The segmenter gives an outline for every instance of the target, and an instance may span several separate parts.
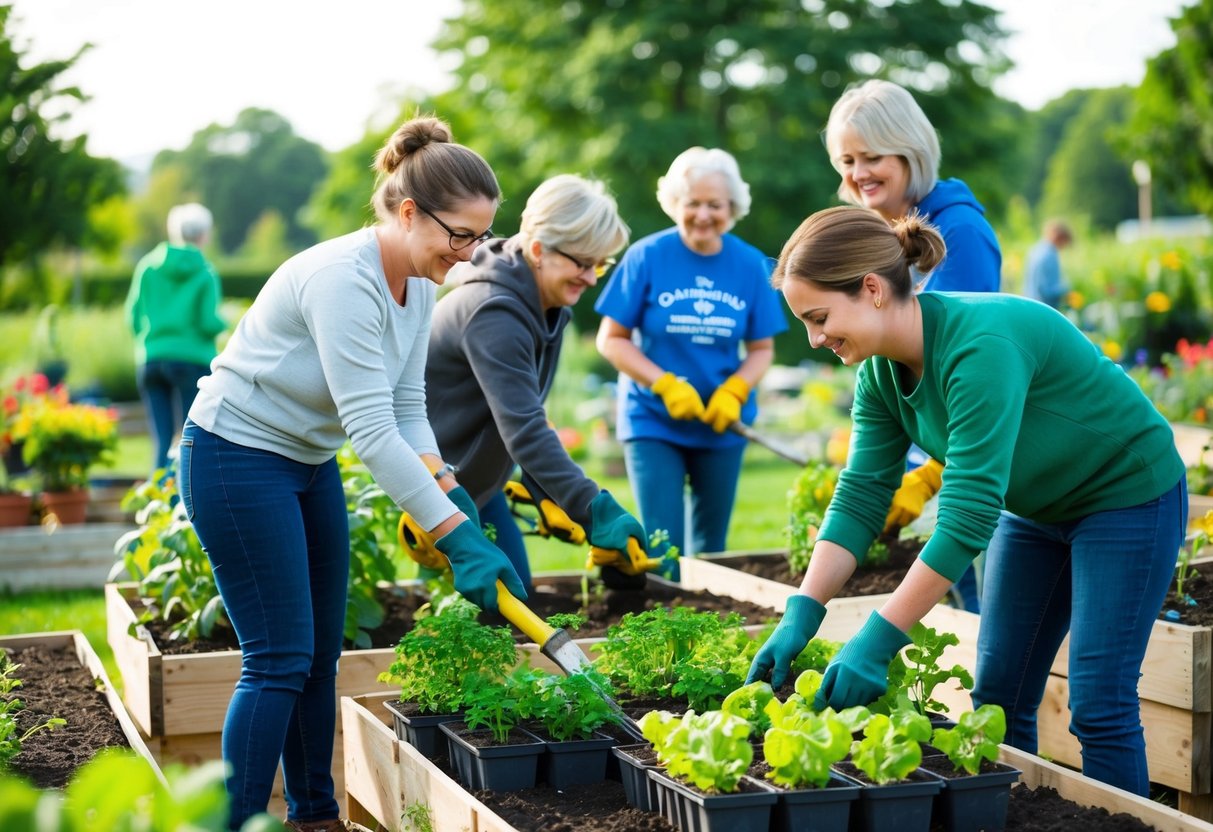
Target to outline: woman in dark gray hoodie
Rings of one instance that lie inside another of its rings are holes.
[[[644,547],[647,541],[642,525],[572,462],[548,420],[544,404],[554,379],[564,330],[572,315],[570,307],[604,275],[613,255],[627,244],[628,230],[603,184],[565,173],[543,182],[530,197],[522,214],[519,234],[507,239],[494,239],[479,248],[460,277],[457,287],[439,301],[434,310],[426,371],[427,409],[444,461],[457,469],[457,477],[479,507],[481,521],[496,526],[496,541],[529,586],[530,574],[523,540],[511,516],[502,489],[517,463],[531,487],[550,499],[585,529],[590,545],[623,551],[632,536]]]

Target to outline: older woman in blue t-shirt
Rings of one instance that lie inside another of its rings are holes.
[[[728,231],[750,208],[749,187],[741,178],[736,160],[724,150],[693,147],[681,153],[658,183],[657,200],[676,226],[648,236],[630,246],[595,307],[603,316],[597,339],[598,349],[621,373],[617,434],[624,447],[629,477],[648,533],[663,528],[684,554],[724,550],[746,440],[727,430],[734,421],[752,422],[757,411],[752,391],[773,361],[773,337],[787,327],[778,298],[768,283],[769,258]],[[689,481],[693,525],[688,539],[684,526],[684,490]]]

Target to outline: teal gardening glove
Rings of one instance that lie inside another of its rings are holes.
[[[648,549],[645,531],[640,521],[623,509],[608,491],[602,490],[590,503],[590,521],[586,530],[589,543],[594,546],[626,552],[629,537],[635,537],[642,548]]]
[[[776,690],[784,684],[789,673],[791,664],[803,650],[819,628],[826,613],[826,607],[807,595],[795,594],[788,599],[785,614],[768,640],[764,643],[755,656],[746,680],[746,684],[763,679],[768,672],[772,673],[771,684]]]
[[[481,528],[482,526],[476,505],[469,494],[463,486],[458,485],[445,494],[455,505],[456,507],[468,517],[477,528]]]
[[[828,705],[838,711],[857,705],[866,706],[886,692],[888,685],[888,670],[890,662],[900,649],[910,643],[911,639],[874,610],[859,632],[847,642],[827,668],[813,704],[814,710],[821,710]]]
[[[528,596],[521,580],[503,552],[485,538],[480,528],[469,520],[461,523],[452,531],[435,541],[435,545],[449,560],[453,571],[455,589],[470,601],[483,609],[494,611],[498,608],[496,580],[500,579],[510,593],[520,600],[525,600]]]

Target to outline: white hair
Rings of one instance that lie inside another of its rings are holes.
[[[684,151],[675,158],[666,174],[658,180],[657,197],[660,205],[665,213],[677,223],[679,219],[679,203],[688,193],[692,185],[708,174],[720,174],[725,177],[730,197],[730,207],[733,224],[749,214],[751,203],[750,186],[742,179],[736,159],[724,149],[694,146]]]
[[[168,239],[173,246],[181,246],[187,243],[197,245],[213,228],[213,215],[206,207],[198,203],[189,203],[175,206],[169,210],[167,220]]]
[[[596,260],[604,258],[622,249],[628,242],[629,228],[619,216],[616,202],[602,182],[570,174],[561,174],[542,182],[530,196],[521,215],[519,236],[525,252],[532,241],[537,240],[547,248],[558,248]]]

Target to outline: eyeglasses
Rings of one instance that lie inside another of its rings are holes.
[[[471,233],[456,231],[428,209],[413,201],[417,208],[431,218],[444,230],[449,234],[449,246],[454,251],[459,251],[476,244],[484,242],[493,237],[493,232],[491,227],[479,235]]]
[[[598,263],[591,263],[585,262],[566,253],[554,247],[550,247],[551,251],[564,257],[573,263],[583,272],[587,270],[593,271],[596,277],[600,278],[604,276],[610,267],[614,266],[616,262],[615,258],[609,257]]]

